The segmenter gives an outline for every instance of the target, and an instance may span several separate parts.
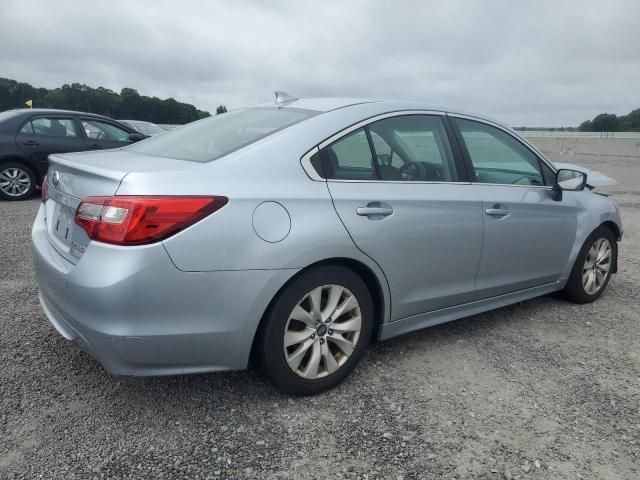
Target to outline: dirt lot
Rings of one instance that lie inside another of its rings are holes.
[[[313,398],[291,398],[276,391],[250,372],[158,378],[115,378],[55,332],[38,306],[29,242],[30,226],[40,202],[0,203],[1,274],[0,297],[0,478],[51,479],[131,478],[408,478],[640,479],[640,158],[563,155],[560,160],[597,168],[622,182],[612,190],[622,209],[625,233],[620,249],[620,270],[601,299],[592,305],[576,306],[554,297],[544,297],[374,345],[354,375],[336,390]]]

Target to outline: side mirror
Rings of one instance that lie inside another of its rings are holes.
[[[130,133],[129,136],[129,140],[132,142],[137,142],[146,138],[148,137],[140,133]]]
[[[554,200],[558,201],[562,200],[562,191],[582,191],[586,187],[587,175],[583,172],[567,169],[559,169],[556,174],[555,183],[552,190],[552,195]]]

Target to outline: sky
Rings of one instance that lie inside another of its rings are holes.
[[[134,88],[144,95],[174,98],[211,112],[221,103],[231,109],[272,100],[274,90],[283,90],[297,97],[341,96],[424,101],[433,106],[461,109],[492,117],[515,126],[572,126],[603,112],[625,114],[640,106],[640,0],[577,1],[453,0],[428,1],[328,0],[321,1],[291,0],[236,1],[92,0],[0,0],[0,76],[52,89],[73,82],[119,90],[124,87]]]

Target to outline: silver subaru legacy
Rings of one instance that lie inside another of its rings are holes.
[[[32,238],[41,305],[53,326],[66,338],[77,343],[115,375],[162,375],[247,368],[250,363],[277,387],[294,394],[315,394],[337,385],[356,367],[369,343],[557,291],[576,303],[592,302],[602,294],[617,266],[617,244],[623,232],[616,203],[593,189],[613,181],[598,172],[553,163],[510,128],[484,118],[412,103],[341,99],[297,99],[280,93],[275,102],[211,117],[118,150],[52,155]]]

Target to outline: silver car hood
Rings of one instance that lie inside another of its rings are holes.
[[[579,171],[587,174],[587,185],[593,188],[618,185],[618,181],[606,176],[597,170],[593,170],[573,164],[560,162],[553,162],[554,166],[559,169],[567,169]]]

